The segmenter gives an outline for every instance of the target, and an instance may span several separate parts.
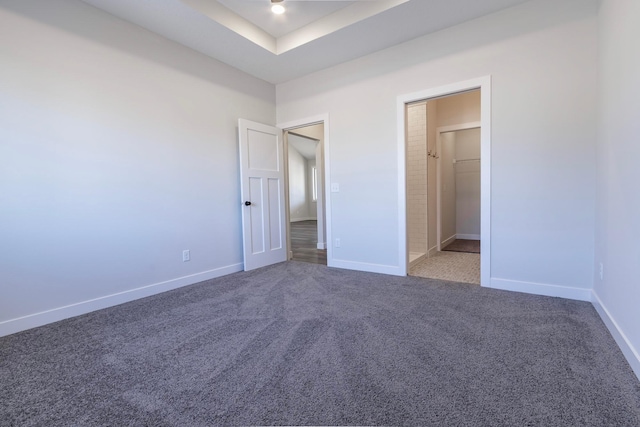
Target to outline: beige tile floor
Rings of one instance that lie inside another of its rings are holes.
[[[427,258],[410,268],[410,275],[415,276],[475,284],[480,284],[480,254],[453,252],[444,252],[437,252],[432,258]]]

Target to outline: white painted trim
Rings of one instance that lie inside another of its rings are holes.
[[[406,104],[419,100],[410,95],[402,95],[397,97],[397,133],[398,155],[397,159],[398,175],[398,185],[397,189],[398,195],[398,262],[401,275],[407,275],[409,271],[409,244],[407,236],[407,222],[406,189],[407,178],[406,171],[407,133]]]
[[[480,241],[481,239],[481,235],[477,234],[456,234],[456,238],[458,239],[469,240],[476,240]]]
[[[481,241],[481,283],[484,287],[491,282],[491,259],[492,255],[491,250],[491,145],[492,125],[491,121],[492,95],[491,77],[487,76],[482,79],[481,90],[481,228],[480,233],[484,237]]]
[[[636,350],[631,342],[619,326],[609,311],[604,305],[595,290],[592,290],[592,304],[598,313],[616,342],[637,377],[640,381],[640,353]]]
[[[491,278],[491,98],[492,94],[491,81],[491,75],[477,78],[425,90],[397,96],[397,131],[398,165],[398,237],[399,271],[406,275],[408,268],[406,189],[406,117],[405,104],[453,94],[476,89],[481,89],[481,235],[485,237],[481,241],[481,286],[489,286]]]
[[[392,275],[401,276],[406,276],[406,272],[403,272],[401,268],[397,266],[377,264],[360,262],[344,260],[334,259],[331,267],[360,271]]]
[[[481,122],[477,121],[473,122],[469,122],[458,124],[446,126],[438,127],[437,130],[437,134],[456,131],[466,130],[470,129],[481,128]]]
[[[496,278],[491,278],[491,283],[488,287],[496,289],[519,292],[553,297],[557,297],[582,301],[591,301],[591,289],[570,287],[557,285],[529,282]]]
[[[317,249],[322,250],[326,250],[327,248],[327,243],[325,242],[318,242],[317,245]]]
[[[239,263],[166,281],[160,282],[121,292],[88,300],[21,317],[0,322],[0,336],[8,335],[32,328],[55,322],[135,300],[219,277],[244,270],[243,264]]]
[[[283,156],[285,188],[284,192],[285,206],[285,239],[286,249],[289,256],[287,260],[293,260],[293,252],[291,248],[290,230],[291,218],[290,190],[289,173],[289,141],[288,143],[289,134],[280,127],[278,126],[282,133],[283,137]]]
[[[456,240],[457,236],[458,235],[453,235],[447,238],[442,241],[439,247],[439,251],[440,249],[445,247],[449,244]]]
[[[435,184],[436,192],[436,245],[438,252],[442,250],[442,200],[442,172],[441,159],[442,147],[441,134],[436,127],[436,146],[435,150],[436,160],[436,186]]]
[[[409,266],[410,268],[419,263],[425,259],[428,258],[427,254],[422,254],[422,255],[412,261],[410,260]]]
[[[438,251],[439,253],[438,247],[437,245],[429,249],[428,254],[427,256],[430,257],[436,256],[435,255]]]
[[[330,185],[331,172],[330,165],[330,137],[329,114],[325,113],[320,115],[294,120],[278,124],[277,127],[284,130],[289,130],[315,124],[323,123],[324,128],[323,143],[324,156],[323,161],[324,175],[325,187],[324,185],[325,205],[325,219],[326,241],[331,243],[331,208]],[[333,268],[333,252],[332,245],[327,245],[327,265]],[[287,241],[291,235],[287,232]]]

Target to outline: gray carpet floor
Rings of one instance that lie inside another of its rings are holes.
[[[411,277],[404,278],[327,268],[321,265],[288,262],[245,273],[239,273],[0,338],[0,426],[107,425],[188,426],[243,425],[560,426],[640,426],[640,384],[590,303],[485,289],[477,286]]]

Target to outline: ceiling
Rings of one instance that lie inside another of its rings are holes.
[[[284,0],[285,14],[278,16],[271,14],[269,0],[82,0],[89,4],[271,83],[276,84],[288,81],[365,55],[523,2],[528,0],[362,0],[356,1],[324,0]]]
[[[280,3],[286,7],[286,13],[281,15],[276,15],[270,11],[271,3],[267,0],[216,0],[220,3],[240,16],[248,20],[276,38],[283,36],[308,25],[329,15],[355,3],[355,1],[342,1],[338,0],[326,1],[300,0],[287,0]]]
[[[316,148],[318,141],[314,140],[291,133],[289,133],[288,137],[288,141],[289,145],[301,154],[305,158],[309,160],[315,160],[316,156]]]

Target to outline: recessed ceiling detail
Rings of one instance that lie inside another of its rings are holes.
[[[284,0],[279,3],[286,8],[286,13],[282,16],[275,16],[270,12],[272,3],[267,0],[216,0],[220,3],[240,16],[259,27],[274,37],[278,38],[297,30],[315,21],[354,3],[354,1],[306,1]]]
[[[270,0],[81,0],[86,3],[254,76],[274,84],[286,82],[449,27],[529,0],[371,0],[367,1],[317,0],[283,0],[288,12],[277,17],[286,19],[269,24],[266,20],[277,18],[270,11]],[[266,16],[259,18],[245,12],[244,8],[261,9]]]
[[[274,15],[271,11],[271,3],[267,0],[180,0],[185,4],[275,55],[279,55],[393,8],[410,0],[375,0],[341,1],[286,0],[282,3],[288,8],[286,14]]]

